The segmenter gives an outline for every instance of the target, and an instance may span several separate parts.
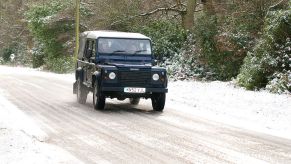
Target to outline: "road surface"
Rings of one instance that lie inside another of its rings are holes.
[[[24,74],[20,73],[12,73],[0,74],[0,88],[5,91],[7,99],[17,106],[23,112],[36,122],[41,129],[49,136],[44,142],[50,144],[60,147],[71,154],[79,160],[85,163],[291,163],[291,141],[289,140],[241,129],[185,113],[182,109],[175,109],[166,104],[164,112],[153,112],[150,101],[142,100],[142,104],[137,106],[129,105],[128,101],[123,102],[115,100],[108,101],[104,111],[93,110],[92,99],[92,94],[88,95],[87,104],[81,105],[76,102],[76,96],[72,94],[72,80],[66,80],[52,76],[41,75],[37,74]]]

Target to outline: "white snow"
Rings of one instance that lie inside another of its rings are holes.
[[[10,74],[17,75],[28,75],[42,77],[47,77],[62,80],[62,81],[73,82],[75,78],[74,74],[73,73],[69,74],[58,74],[50,72],[46,72],[41,69],[36,69],[24,67],[15,67],[1,66],[0,64],[0,75],[6,75],[4,74],[12,75]]]
[[[266,91],[248,91],[242,88],[236,86],[231,82],[222,82],[218,81],[210,82],[186,81],[177,81],[175,82],[169,82],[169,94],[168,92],[165,112],[169,106],[170,107],[186,113],[198,116],[228,124],[238,127],[265,133],[277,136],[291,139],[291,95],[285,94],[279,95],[270,93]],[[16,67],[12,68],[10,67],[0,66],[0,74],[25,74],[29,75],[54,78],[73,83],[74,81],[74,74],[57,74],[48,72],[44,72],[36,69]]]
[[[286,94],[282,95],[272,94],[265,91],[247,91],[234,85],[230,82],[221,82],[217,81],[211,82],[183,81],[169,82],[165,114],[171,110],[179,111],[182,114],[197,116],[208,120],[212,120],[248,130],[265,133],[275,136],[291,139],[291,96]],[[60,148],[41,142],[47,140],[48,136],[29,118],[14,105],[5,98],[5,93],[0,89],[0,161],[6,163],[11,163],[9,160],[15,160],[12,163],[22,161],[25,163],[44,163],[38,161],[43,161],[47,160],[52,161],[47,163],[75,163],[77,160],[68,153]],[[0,66],[0,75],[7,74],[25,74],[35,76],[42,76],[54,78],[69,82],[74,82],[74,74],[55,74],[27,68],[13,68]],[[22,120],[20,123],[14,120]],[[13,156],[17,153],[17,159]]]
[[[1,90],[0,91],[0,117],[0,125],[4,127],[7,127],[12,130],[18,130],[23,132],[30,136],[32,138],[34,138],[41,142],[46,141],[48,136],[38,127],[36,125],[30,118],[26,117],[24,113],[17,109],[18,108],[2,96],[6,94]],[[22,120],[20,121],[15,121],[17,120]]]
[[[0,154],[0,163],[83,163],[64,150],[56,146],[44,143],[48,138],[47,134],[40,129],[35,122],[34,122],[14,105],[10,102],[4,97],[5,93],[3,90],[0,90]]]
[[[271,135],[291,139],[291,96],[286,94],[282,95],[272,94],[266,91],[246,91],[245,89],[237,87],[230,82],[221,82],[217,81],[211,82],[183,81],[169,82],[169,92],[167,96],[167,106],[176,109],[178,109],[189,114],[199,116],[211,120],[213,120],[231,125],[237,127],[268,134]]]

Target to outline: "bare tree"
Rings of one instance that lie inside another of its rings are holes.
[[[170,15],[172,16],[169,18],[177,17],[178,15],[179,21],[184,28],[190,31],[194,24],[194,13],[202,10],[195,10],[197,5],[197,0],[182,0],[162,1],[156,1],[152,0],[151,2],[146,1],[140,1],[143,7],[138,14],[134,15],[128,15],[122,19],[119,19],[111,23],[110,26],[114,26],[120,24],[124,22],[130,21],[137,18],[141,18],[150,17],[148,16],[154,17],[161,14],[165,16]]]

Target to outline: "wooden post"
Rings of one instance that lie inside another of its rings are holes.
[[[79,47],[79,32],[80,16],[80,0],[76,0],[76,9],[75,13],[76,11],[75,16],[75,36],[76,38],[75,42],[76,44],[75,48],[74,61],[76,64],[77,60],[78,53]]]

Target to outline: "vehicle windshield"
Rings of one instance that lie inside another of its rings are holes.
[[[98,51],[99,53],[114,54],[119,54],[117,53],[126,54],[136,54],[151,55],[151,47],[150,40],[144,39],[128,39],[110,38],[99,38],[98,41]]]

